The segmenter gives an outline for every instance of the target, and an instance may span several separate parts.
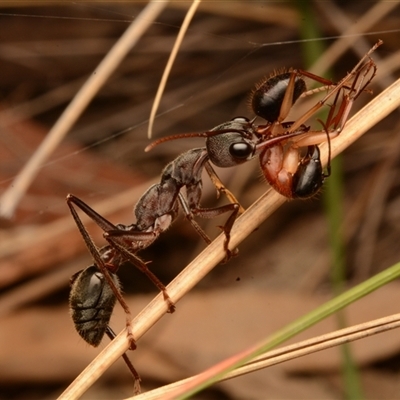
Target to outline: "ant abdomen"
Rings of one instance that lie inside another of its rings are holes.
[[[320,158],[320,151],[317,145],[312,146],[308,146],[307,153],[305,157],[300,162],[297,170],[293,177],[292,184],[293,194],[293,198],[300,198],[305,199],[313,197],[321,188],[324,182],[324,178],[328,175],[324,173]]]
[[[291,147],[286,148],[282,145],[278,145],[266,149],[260,155],[260,163],[264,176],[272,187],[280,194],[290,199],[305,199],[313,197],[319,191],[323,184],[324,179],[327,175],[324,173],[320,159],[320,151],[317,145],[308,146],[307,151],[304,157],[300,157],[298,150]]]
[[[293,92],[293,97],[291,103],[288,108],[290,108],[306,90],[306,85],[304,79],[299,74],[294,71],[287,71],[289,72],[276,73],[257,84],[251,95],[251,106],[256,115],[271,123],[278,121],[281,113],[282,105],[289,83],[292,73],[296,74]]]
[[[70,305],[71,315],[76,329],[79,334],[86,342],[95,347],[99,345],[106,331],[116,302],[116,298],[112,290],[106,281],[103,275],[96,266],[92,265],[81,271],[73,275],[71,279]],[[119,280],[115,274],[109,273],[116,287],[120,288]]]

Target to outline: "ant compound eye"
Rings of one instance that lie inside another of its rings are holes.
[[[206,144],[209,157],[214,165],[225,168],[238,165],[247,161],[254,156],[255,145],[243,138],[243,135],[237,132],[229,132],[207,138]]]
[[[229,152],[235,159],[246,159],[252,154],[253,150],[253,146],[246,142],[242,142],[238,143],[234,143],[230,145]]]

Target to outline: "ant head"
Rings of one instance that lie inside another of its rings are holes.
[[[206,140],[206,144],[208,155],[213,164],[220,167],[231,167],[246,162],[255,156],[256,140],[257,138],[253,129],[253,123],[246,118],[242,117],[237,117],[214,128],[208,133]]]
[[[208,155],[210,159],[216,166],[225,167],[234,166],[246,162],[255,156],[255,147],[259,137],[253,128],[253,122],[243,117],[238,117],[219,125],[209,131],[200,133],[192,133],[175,135],[159,139],[147,146],[145,151],[149,151],[156,146],[164,142],[177,139],[197,137],[202,137],[206,138],[206,146]]]
[[[250,101],[251,106],[256,115],[271,123],[277,121],[281,113],[281,110],[285,94],[289,86],[291,75],[296,74],[294,79],[293,96],[291,103],[292,106],[306,89],[306,85],[304,79],[294,71],[290,70],[288,71],[278,71],[273,73],[269,78],[265,79],[258,84],[256,86],[251,94]]]

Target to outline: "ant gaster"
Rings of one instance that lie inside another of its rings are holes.
[[[112,340],[116,337],[115,333],[108,325],[117,299],[112,289],[107,283],[105,277],[95,265],[91,265],[83,270],[78,272],[72,276],[70,280],[71,290],[69,298],[71,316],[76,329],[86,342],[95,347],[99,345],[105,333]],[[134,381],[134,394],[140,393],[140,377],[125,352],[122,357],[133,377]],[[116,288],[120,290],[120,285],[118,277],[113,272],[110,275]]]
[[[104,276],[94,264],[73,275],[70,281],[71,286],[70,301],[71,316],[77,330],[87,343],[95,347],[99,345],[105,332],[115,305],[116,298],[112,290],[105,280]],[[110,275],[116,288],[120,289],[119,279],[115,274],[111,273]]]

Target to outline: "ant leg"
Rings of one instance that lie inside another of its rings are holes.
[[[138,373],[129,359],[126,353],[125,352],[122,356],[125,362],[133,377],[134,381],[134,394],[138,394],[142,391],[140,385],[141,379]],[[107,326],[106,331],[107,336],[111,339],[109,340],[114,340],[116,336],[115,332],[112,330],[110,326]]]
[[[221,193],[225,194],[231,204],[216,208],[208,209],[200,208],[198,205],[191,208],[180,192],[179,199],[186,217],[195,229],[207,244],[211,243],[210,238],[194,220],[194,215],[197,215],[203,218],[213,218],[226,212],[232,212],[224,226],[220,227],[225,232],[226,240],[224,246],[226,253],[226,257],[224,262],[228,261],[232,256],[232,252],[229,250],[230,232],[237,216],[245,211],[236,198],[223,184],[209,162],[205,162],[205,168],[211,181],[217,190],[217,197],[218,199]],[[201,195],[202,194],[198,192],[200,187],[196,186],[193,188],[189,189],[189,197],[198,199],[191,204],[196,204]],[[237,255],[238,249],[234,249],[233,255]]]
[[[186,218],[191,224],[196,231],[202,238],[206,243],[207,245],[211,244],[212,240],[209,237],[195,220],[191,210],[187,202],[187,201],[181,193],[179,193],[178,196],[181,205]]]
[[[337,83],[333,85],[333,89],[329,91],[329,93],[313,107],[293,123],[288,132],[294,132],[302,125],[326,103],[334,94],[335,98],[334,104],[336,104],[340,93],[346,90],[350,92],[344,95],[344,105],[341,103],[340,110],[346,110],[336,114],[341,115],[340,122],[336,120],[336,125],[343,128],[355,99],[365,90],[376,74],[377,67],[374,62],[370,57],[370,54],[384,42],[378,41],[364,56],[350,72],[341,80]],[[301,74],[317,81],[324,83],[325,80],[321,81],[321,79],[315,75],[302,70]],[[372,69],[372,73],[367,79],[367,76]],[[350,85],[350,83],[353,78],[353,81]]]
[[[73,205],[77,198],[71,195],[67,195],[67,203],[70,209],[70,211],[77,226],[88,249],[94,260],[96,265],[104,276],[107,282],[124,311],[126,315],[126,326],[130,343],[130,347],[134,349],[136,346],[132,330],[132,314],[120,291],[116,286],[110,274],[107,266],[103,260],[100,253],[83,224],[78,214]],[[89,212],[93,211],[94,215],[98,215],[91,208],[81,201],[78,202],[85,204],[85,210]],[[86,214],[90,217],[93,219],[92,214]],[[103,221],[108,221],[101,217]],[[107,224],[111,225],[113,224],[109,223]]]
[[[333,103],[329,105],[330,109],[327,119],[325,123],[319,120],[325,130],[321,131],[310,131],[292,140],[300,147],[319,144],[326,140],[327,134],[331,140],[339,135],[343,129],[347,121],[354,102],[358,97],[366,88],[376,74],[376,66],[372,59],[370,62],[364,65],[357,71],[353,82],[350,87],[340,87],[340,84],[322,100],[300,118],[300,122],[304,122],[321,107],[325,104],[329,97],[336,91],[336,94]],[[348,90],[349,93],[344,94],[337,111],[336,110],[339,99],[343,90]],[[289,128],[289,132],[293,131],[299,123],[299,119]],[[349,73],[341,82],[346,82],[346,78],[352,77]],[[366,79],[367,76],[370,72],[372,68],[372,74]],[[364,70],[363,74],[360,73]]]
[[[133,241],[137,240],[136,236],[136,232],[130,233],[129,231],[119,230],[112,230],[104,233],[104,237],[111,246],[121,254],[123,258],[129,261],[134,265],[149,278],[152,283],[163,293],[164,298],[168,305],[168,312],[172,314],[175,310],[175,306],[169,295],[165,286],[149,269],[146,262],[145,262],[138,257],[127,249],[125,243],[128,240]],[[152,233],[153,238],[155,233]]]
[[[70,207],[70,204],[75,204],[79,208],[89,217],[104,231],[115,229],[117,229],[115,225],[114,225],[99,214],[79,198],[71,194],[67,194],[67,203]]]
[[[216,208],[200,208],[193,210],[195,215],[197,215],[203,218],[213,218],[227,212],[232,212],[228,218],[223,226],[218,227],[224,232],[225,236],[224,248],[226,255],[224,262],[227,262],[232,256],[236,256],[238,253],[238,249],[229,250],[230,235],[233,225],[239,213],[240,209],[240,205],[238,203],[230,204]]]
[[[154,240],[158,236],[153,232],[148,232],[134,231],[131,226],[115,225],[110,222],[94,210],[84,202],[82,200],[71,194],[67,195],[67,201],[68,205],[74,204],[78,207],[89,217],[105,232],[117,231],[126,232],[131,232],[129,235],[133,242],[144,241],[148,242]],[[121,229],[120,227],[124,228],[126,229]]]
[[[287,86],[285,92],[281,105],[279,115],[276,122],[279,124],[280,123],[286,118],[290,111],[293,105],[293,98],[295,87],[295,80],[298,75],[297,71],[293,70],[292,72],[291,70],[289,81]]]
[[[229,248],[230,232],[240,210],[240,206],[237,202],[214,208],[201,208],[198,204],[198,200],[202,194],[198,193],[200,189],[198,185],[191,186],[193,187],[187,186],[187,195],[190,200],[186,200],[180,193],[179,198],[186,217],[203,238],[207,244],[211,243],[211,240],[197,224],[194,220],[194,215],[203,218],[211,219],[228,212],[232,212],[223,226],[219,226],[224,232],[226,239],[224,245],[226,256],[224,262],[227,262],[231,257],[236,255],[238,251],[237,249],[231,251]]]
[[[240,204],[238,200],[236,198],[231,191],[225,187],[214,170],[209,162],[205,163],[205,168],[210,178],[210,179],[217,190],[217,199],[219,198],[221,193],[225,195],[232,204],[238,204],[240,208],[239,210],[239,214],[242,214],[245,210]]]

